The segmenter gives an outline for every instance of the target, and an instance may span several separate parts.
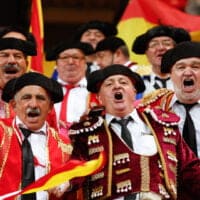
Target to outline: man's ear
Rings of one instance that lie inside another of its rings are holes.
[[[102,105],[102,101],[100,96],[101,95],[97,94],[97,98],[100,104]]]
[[[16,107],[16,100],[15,102],[14,98],[10,100],[9,103],[12,107],[13,109],[14,111]]]

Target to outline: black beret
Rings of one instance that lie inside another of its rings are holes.
[[[185,41],[187,42],[183,42],[175,46],[177,47],[174,48],[169,50],[163,55],[161,63],[161,72],[164,73],[170,73],[172,67],[178,60],[186,58],[196,57],[200,58],[200,42],[199,42]]]
[[[95,52],[106,50],[110,50],[110,51],[114,52],[121,46],[122,46],[126,45],[124,41],[125,40],[120,39],[122,38],[116,37],[112,36],[114,37],[108,37],[99,42],[96,47]]]
[[[94,53],[93,47],[88,43],[76,41],[72,40],[73,41],[63,41],[59,43],[52,48],[47,51],[46,54],[46,60],[48,61],[52,61],[57,59],[59,54],[63,51],[69,49],[80,49],[85,55],[89,55]]]
[[[156,26],[150,29],[145,33],[136,37],[136,38],[133,43],[132,47],[132,51],[137,54],[144,54],[147,48],[149,42],[152,38],[162,36],[167,36],[173,39],[176,43],[177,44],[184,41],[190,41],[191,39],[189,32],[182,28],[179,28],[170,26],[160,25],[161,26]]]
[[[62,101],[63,97],[63,94],[62,87],[58,82],[43,75],[39,73],[35,72],[28,72],[17,78],[12,79],[6,83],[5,87],[4,87],[2,95],[2,99],[6,102],[9,102],[19,90],[26,86],[31,85],[35,85],[39,86],[43,88],[49,93],[52,100],[55,103]]]
[[[80,39],[83,33],[90,29],[96,29],[102,32],[105,36],[105,37],[112,36],[116,35],[117,34],[117,30],[115,26],[114,25],[110,23],[97,20],[94,20],[90,21],[81,25],[76,31],[75,39],[77,40],[81,40]]]
[[[25,37],[27,41],[31,42],[35,47],[36,49],[37,47],[36,40],[33,34],[22,27],[18,26],[4,26],[6,27],[1,27],[0,30],[0,38],[4,38],[6,34],[7,34],[11,32],[15,32],[20,33]]]
[[[140,75],[134,72],[127,67],[123,65],[118,64],[114,64],[102,69],[94,71],[95,72],[90,73],[88,77],[87,78],[88,83],[87,88],[90,92],[97,93],[98,93],[99,90],[102,82],[107,78],[110,76],[115,75],[124,75],[130,78],[132,81],[137,91],[137,93],[140,93],[144,91],[145,90],[145,86],[143,80],[140,76]]]
[[[9,49],[16,49],[22,51],[25,55],[29,55],[32,56],[37,55],[37,52],[35,46],[32,42],[27,41],[15,38],[1,38],[0,41],[0,50]]]

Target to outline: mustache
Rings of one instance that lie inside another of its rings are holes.
[[[38,108],[27,108],[26,113],[29,117],[36,117],[40,115],[41,114],[41,110]]]
[[[10,74],[15,74],[21,70],[19,69],[21,69],[19,65],[15,64],[6,64],[8,65],[4,65],[2,68],[5,73]]]

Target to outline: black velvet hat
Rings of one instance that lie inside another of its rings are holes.
[[[26,86],[31,85],[35,85],[40,86],[46,90],[50,95],[50,97],[54,103],[56,103],[62,101],[63,97],[63,94],[62,87],[58,82],[43,75],[39,73],[33,72],[28,72],[17,78],[12,79],[6,83],[5,87],[4,87],[2,95],[2,99],[6,102],[9,102],[19,90]]]
[[[170,73],[172,67],[178,60],[186,58],[196,57],[200,58],[200,42],[196,42],[186,41],[187,42],[183,42],[175,46],[177,47],[174,48],[169,50],[163,55],[161,63],[161,72],[164,73]]]
[[[94,71],[95,72],[90,73],[87,79],[88,83],[87,88],[90,92],[97,93],[99,93],[98,92],[103,81],[110,76],[115,75],[124,75],[128,77],[132,80],[133,84],[135,87],[137,91],[137,93],[143,92],[145,90],[145,86],[143,81],[139,74],[136,73],[131,70],[123,65],[118,64],[114,64],[102,69]]]
[[[135,41],[133,43],[132,47],[132,51],[137,54],[145,54],[145,52],[147,48],[149,42],[152,38],[162,36],[167,36],[173,39],[175,42],[177,44],[184,41],[189,41],[191,40],[191,36],[188,34],[190,33],[185,30],[186,29],[174,27],[170,26],[160,25],[161,26],[156,26],[150,29],[145,33],[136,37]]]
[[[9,49],[16,49],[22,51],[25,55],[29,55],[32,56],[37,55],[37,52],[35,46],[32,42],[27,41],[15,38],[1,38],[0,41],[0,50]]]
[[[0,30],[0,38],[5,38],[5,35],[11,32],[16,32],[21,34],[24,35],[24,36],[28,42],[30,42],[35,46],[35,50],[37,47],[37,43],[35,38],[33,34],[22,27],[18,26],[4,26],[6,27],[1,27]]]
[[[105,36],[105,37],[112,36],[116,35],[117,34],[117,30],[115,26],[113,24],[106,22],[97,20],[94,20],[90,21],[81,25],[76,31],[75,39],[77,40],[81,40],[80,39],[83,33],[90,29],[96,29],[102,32]]]
[[[98,43],[96,48],[95,51],[96,52],[105,50],[109,50],[113,52],[114,52],[121,46],[122,46],[126,45],[124,41],[125,40],[120,39],[122,38],[116,37],[112,36],[114,37],[108,37]]]
[[[85,55],[89,55],[94,53],[93,47],[89,44],[84,42],[75,41],[73,40],[71,41],[63,41],[61,42],[57,45],[51,49],[46,52],[46,60],[48,61],[52,61],[57,59],[59,54],[63,51],[69,49],[80,49]]]

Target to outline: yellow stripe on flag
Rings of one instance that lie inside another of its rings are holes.
[[[53,171],[45,176],[44,176],[26,188],[21,192],[21,194],[25,194],[46,190],[55,187],[65,182],[77,177],[82,177],[90,175],[97,171],[101,169],[104,164],[105,160],[105,157],[104,152],[101,152],[98,158],[98,159],[93,160],[85,162],[84,161],[72,160],[67,163],[62,167]]]

